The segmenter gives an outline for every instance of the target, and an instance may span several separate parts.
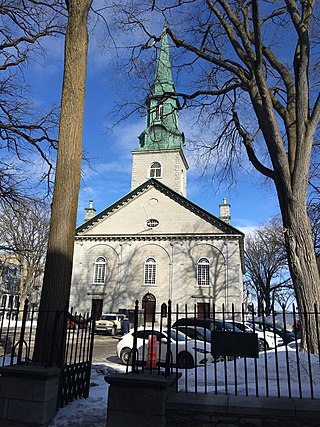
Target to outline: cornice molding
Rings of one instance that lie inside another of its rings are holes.
[[[122,243],[132,241],[181,241],[188,240],[186,241],[194,240],[201,241],[224,240],[238,240],[242,238],[242,236],[233,234],[229,235],[224,234],[222,235],[154,235],[150,236],[142,235],[134,235],[130,236],[126,235],[87,235],[79,235],[75,236],[75,241],[98,241],[103,242],[118,241]]]

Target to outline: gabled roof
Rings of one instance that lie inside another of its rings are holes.
[[[76,233],[79,233],[89,228],[110,213],[116,210],[134,198],[140,193],[152,186],[195,214],[216,227],[221,230],[221,232],[231,235],[236,235],[243,239],[245,234],[229,224],[226,223],[181,195],[168,187],[161,182],[153,178],[151,178],[111,205],[86,222],[81,225],[76,229]]]

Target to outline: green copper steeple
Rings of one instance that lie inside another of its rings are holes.
[[[157,96],[161,96],[165,93],[174,93],[175,89],[172,78],[170,59],[168,41],[166,33],[164,29],[164,35],[162,36],[161,43],[155,76],[154,82],[151,88],[152,95]]]
[[[147,113],[146,128],[139,137],[140,143],[139,150],[158,150],[183,148],[184,142],[184,135],[178,130],[178,109],[179,105],[177,96],[175,94],[175,89],[172,78],[169,50],[166,28],[162,36],[154,82],[151,87],[151,94],[146,101]]]

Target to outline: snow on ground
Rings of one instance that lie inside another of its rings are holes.
[[[303,397],[310,398],[310,387],[313,388],[314,397],[320,398],[320,369],[319,356],[310,356],[296,352],[295,347],[291,348],[287,346],[287,352],[284,346],[265,353],[261,353],[259,359],[239,359],[225,363],[219,362],[206,367],[203,366],[183,372],[178,384],[179,391],[194,391],[197,383],[197,392],[215,393],[217,388],[217,393],[225,393],[224,377],[227,371],[228,383],[228,393],[233,394],[236,387],[238,395],[256,395],[257,387],[259,396],[277,396],[280,389],[281,396],[288,396],[289,390],[292,397],[299,397],[301,391]],[[106,375],[117,372],[125,372],[125,366],[106,361],[106,363],[92,366],[90,394],[88,399],[79,399],[72,402],[63,408],[59,409],[50,427],[105,427],[107,406],[108,386],[104,379]],[[300,392],[299,388],[299,377],[303,385]],[[246,383],[245,367],[247,372],[247,388]],[[216,385],[213,378],[217,378]],[[301,362],[298,366],[297,359]],[[258,386],[256,380],[258,375]]]
[[[79,399],[75,400],[64,407],[59,409],[49,427],[105,427],[106,425],[107,401],[109,384],[105,381],[104,377],[117,372],[122,373],[126,372],[126,366],[106,362],[105,364],[96,364],[92,365],[89,397],[86,399]]]
[[[53,421],[51,422],[50,427],[105,427],[106,423],[107,398],[108,392],[108,384],[105,382],[104,377],[108,372],[108,367],[105,365],[92,365],[91,377],[90,392],[88,399],[79,399],[75,400],[64,407],[59,409]]]

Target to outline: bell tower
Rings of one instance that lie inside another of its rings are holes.
[[[166,28],[164,30],[161,41],[154,82],[151,87],[151,93],[146,102],[147,117],[146,118],[146,127],[139,137],[139,147],[133,150],[132,184],[131,187],[132,190],[150,178],[155,178],[162,182],[173,190],[186,197],[186,181],[188,165],[183,152],[183,148],[185,143],[184,134],[178,129],[178,116],[179,104],[172,78],[168,41],[166,32]]]

